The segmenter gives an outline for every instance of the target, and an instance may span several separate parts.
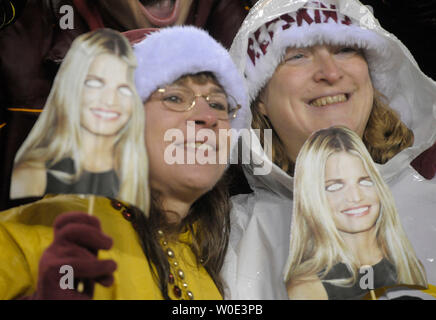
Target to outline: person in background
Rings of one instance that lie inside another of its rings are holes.
[[[258,1],[251,10],[235,38],[230,51],[240,71],[244,73],[253,115],[246,118],[246,126],[259,129],[260,137],[253,132],[250,143],[253,153],[252,163],[242,167],[253,192],[232,197],[232,234],[222,274],[229,286],[229,297],[236,299],[288,299],[282,273],[289,253],[289,239],[293,202],[293,178],[295,161],[302,145],[313,132],[336,125],[347,126],[362,139],[393,195],[403,227],[427,273],[430,293],[436,283],[435,251],[436,235],[432,227],[436,222],[434,212],[436,204],[436,184],[434,180],[426,180],[410,166],[410,162],[436,141],[436,120],[433,108],[436,101],[436,84],[421,71],[404,45],[380,26],[367,7],[356,1],[306,1],[279,0],[275,1]],[[256,163],[270,163],[273,171],[266,175],[255,175]],[[411,292],[389,291],[385,297],[391,298]],[[272,130],[272,141],[264,140],[264,130]],[[271,157],[265,155],[262,148],[271,151]],[[418,291],[413,294],[429,297],[426,293]]]
[[[247,1],[233,0],[63,0],[28,0],[20,17],[16,22],[0,32],[0,84],[0,155],[0,174],[2,178],[0,182],[0,209],[5,209],[23,202],[10,201],[9,194],[12,169],[15,155],[30,131],[44,106],[60,64],[74,39],[83,33],[100,28],[110,28],[123,32],[134,29],[150,27],[164,27],[174,25],[192,25],[206,29],[216,39],[226,47],[230,47],[231,43],[251,4]]]

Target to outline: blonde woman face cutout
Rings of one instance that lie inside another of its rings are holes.
[[[360,158],[344,151],[332,154],[328,159],[326,163],[325,174],[325,188],[327,199],[333,215],[333,219],[338,230],[342,234],[356,234],[373,230],[380,211],[380,202],[375,185],[369,176]]]
[[[128,80],[128,65],[123,61],[117,57],[109,54],[101,54],[95,58],[90,67],[84,82],[81,103],[81,124],[82,128],[95,135],[102,136],[115,136],[126,124],[131,116],[133,104],[133,90]]]

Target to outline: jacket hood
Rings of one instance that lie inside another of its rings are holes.
[[[251,10],[242,25],[233,42],[230,53],[240,72],[244,75],[251,103],[271,77],[280,62],[287,47],[292,46],[309,46],[319,43],[356,45],[365,52],[374,88],[386,96],[390,107],[397,111],[403,122],[414,132],[414,144],[398,154],[386,163],[377,166],[385,180],[390,183],[417,156],[432,145],[436,139],[436,83],[422,72],[410,52],[396,36],[383,29],[368,8],[356,0],[328,0],[316,1],[294,0],[258,1]],[[268,146],[263,150],[257,137],[252,129],[251,140],[252,157],[251,163],[243,165],[251,186],[265,185],[275,191],[287,189],[292,191],[293,179],[271,162],[267,155]],[[266,165],[271,165],[271,174],[261,175],[254,172],[260,160]],[[251,115],[244,118],[246,128],[251,128]],[[327,16],[325,11],[332,12]]]

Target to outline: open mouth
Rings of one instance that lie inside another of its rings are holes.
[[[92,114],[98,118],[100,119],[107,120],[114,120],[120,117],[120,113],[106,110],[98,109],[91,109]]]
[[[365,215],[368,213],[369,213],[370,206],[363,206],[359,207],[346,210],[340,211],[343,213],[349,216],[352,216],[357,217]]]
[[[164,27],[172,25],[176,22],[179,16],[180,10],[180,0],[165,0],[149,1],[141,0],[142,8],[144,14],[151,24],[157,27]]]
[[[323,107],[331,105],[348,101],[350,95],[345,93],[341,94],[339,94],[321,97],[313,100],[309,101],[309,105],[316,107]]]

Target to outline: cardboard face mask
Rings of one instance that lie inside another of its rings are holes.
[[[427,287],[426,274],[403,228],[392,196],[360,138],[352,131],[344,127],[334,127],[315,132],[303,146],[297,159],[295,173],[295,195],[290,247],[286,278],[289,297],[294,298],[306,294],[307,298],[322,299],[360,299],[370,295],[375,298],[374,290],[402,285],[413,286],[423,289]],[[307,286],[300,283],[302,279],[310,279]]]
[[[46,194],[77,194],[102,196],[119,199],[145,210],[148,202],[147,168],[148,164],[143,134],[145,121],[143,107],[134,85],[133,74],[136,62],[128,41],[121,34],[111,31],[104,31],[86,34],[76,39],[61,66],[44,109],[34,127],[16,155],[12,175],[10,194],[11,199],[42,196]]]

